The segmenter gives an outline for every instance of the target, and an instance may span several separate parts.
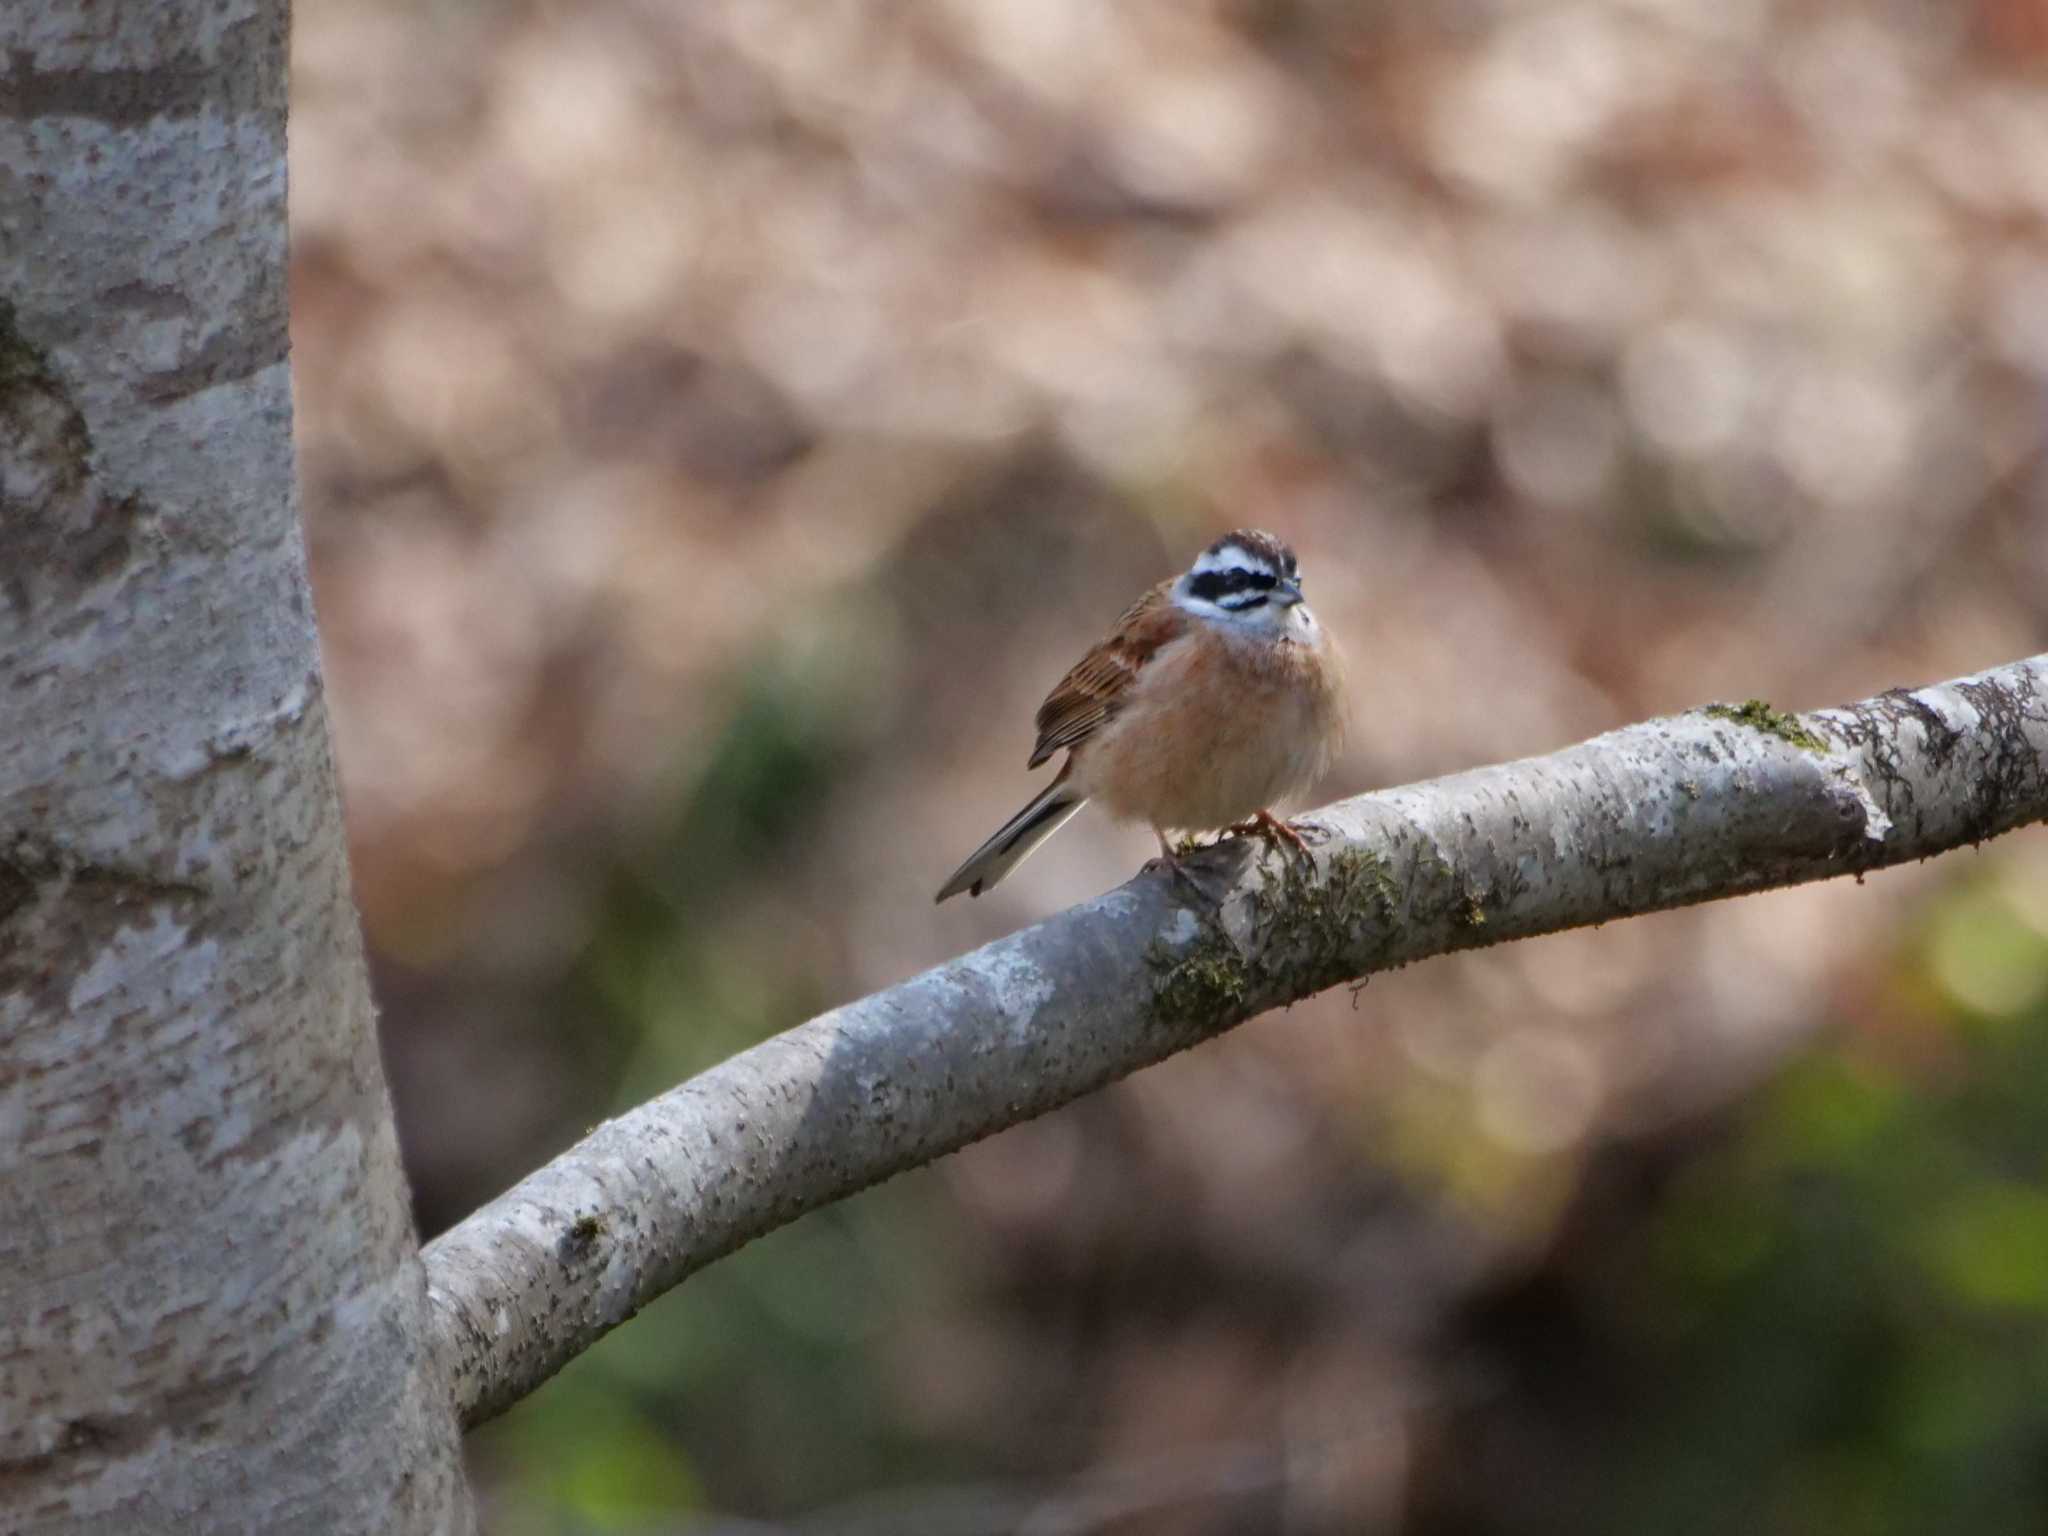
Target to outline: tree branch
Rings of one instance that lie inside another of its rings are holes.
[[[1312,871],[1249,840],[1232,840],[1190,861],[1222,899],[1214,911],[1190,905],[1185,887],[1151,869],[1119,889],[768,1040],[610,1122],[426,1248],[437,1341],[452,1369],[461,1417],[471,1425],[500,1412],[685,1276],[797,1216],[1069,1101],[1281,1004],[1432,955],[1923,858],[2048,818],[2048,654],[1953,682],[1796,717],[1755,702],[1645,722],[1553,754],[1337,802],[1304,820],[1315,849]]]

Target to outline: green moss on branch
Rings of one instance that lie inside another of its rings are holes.
[[[1721,703],[1709,704],[1703,711],[1707,716],[1728,720],[1779,738],[1800,749],[1817,753],[1829,751],[1829,742],[1805,725],[1798,715],[1779,710],[1766,701],[1758,698],[1752,698],[1739,705]]]

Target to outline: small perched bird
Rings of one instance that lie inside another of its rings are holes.
[[[1090,800],[1098,800],[1118,819],[1150,824],[1168,863],[1178,869],[1166,829],[1258,831],[1303,848],[1299,833],[1270,814],[1274,803],[1305,793],[1327,768],[1342,743],[1344,670],[1340,656],[1304,601],[1295,554],[1269,532],[1233,531],[1204,550],[1185,574],[1151,589],[1122,615],[1112,631],[1060,680],[1036,712],[1037,741],[1026,766],[1035,768],[1063,748],[1069,753],[1055,780],[971,855],[938,892],[936,900],[989,889]]]

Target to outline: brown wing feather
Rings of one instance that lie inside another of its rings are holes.
[[[1171,580],[1156,585],[1123,613],[1111,633],[1076,664],[1049,693],[1036,714],[1038,737],[1027,766],[1036,768],[1057,751],[1081,744],[1115,714],[1138,671],[1157,650],[1183,632],[1187,619],[1170,601]]]

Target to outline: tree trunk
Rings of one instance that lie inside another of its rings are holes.
[[[12,0],[0,11],[0,581],[0,1527],[12,1532],[401,1532],[466,1530],[470,1522],[447,1386],[428,1343],[424,1292],[351,900],[294,490],[285,292],[285,7],[282,0]]]

